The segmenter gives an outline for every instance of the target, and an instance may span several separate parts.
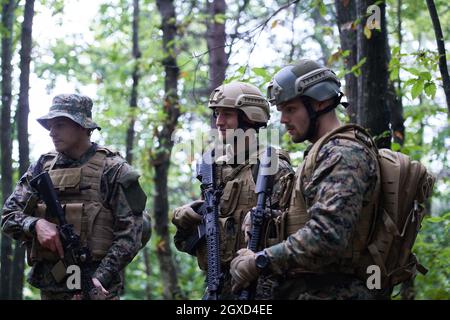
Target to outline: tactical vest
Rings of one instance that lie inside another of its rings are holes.
[[[256,163],[248,161],[235,167],[228,164],[217,165],[217,184],[223,186],[223,192],[220,201],[219,208],[220,244],[220,251],[221,261],[224,266],[228,265],[234,257],[236,252],[240,249],[246,247],[244,235],[241,229],[245,216],[256,204],[257,200],[257,196],[255,192],[258,167]],[[207,270],[206,246],[201,246],[197,255],[200,269]],[[289,158],[288,154],[284,154],[282,150],[277,150],[278,158],[289,162]],[[259,152],[264,152],[264,149]]]
[[[363,207],[355,229],[354,235],[350,241],[348,246],[340,260],[337,264],[330,266],[323,270],[317,270],[314,272],[334,272],[349,273],[353,274],[358,266],[359,259],[363,250],[367,250],[367,245],[374,219],[376,216],[380,192],[380,173],[375,148],[371,140],[353,128],[344,129],[341,127],[330,132],[317,141],[312,147],[295,174],[288,212],[283,217],[285,228],[283,232],[284,240],[288,236],[295,233],[307,223],[311,218],[307,210],[311,205],[305,197],[303,192],[304,186],[311,182],[316,163],[316,159],[321,147],[325,143],[331,139],[345,139],[353,141],[365,147],[369,152],[377,165],[377,183],[370,201]],[[310,272],[310,270],[295,269],[295,272]]]
[[[76,232],[80,237],[82,245],[87,245],[91,250],[93,261],[99,261],[105,256],[112,244],[114,219],[111,210],[104,206],[100,190],[101,180],[106,162],[106,157],[111,151],[103,147],[97,149],[95,155],[90,158],[87,162],[80,167],[75,168],[53,169],[57,159],[57,154],[54,154],[54,158],[44,163],[43,169],[48,171],[61,204],[65,210],[65,215],[69,224],[73,224]],[[31,262],[44,260],[57,261],[58,257],[50,251],[44,248],[34,238],[31,251]],[[44,203],[38,202],[35,217],[41,217],[53,223],[58,224],[57,219],[46,212],[46,207]]]
[[[226,164],[217,166],[218,172],[217,178],[224,187],[219,207],[219,219],[221,243],[221,255],[222,263],[229,263],[233,258],[236,251],[246,246],[241,231],[241,226],[246,213],[256,204],[255,183],[253,177],[252,167],[257,165],[246,162],[234,168]]]

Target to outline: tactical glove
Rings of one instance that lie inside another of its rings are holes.
[[[173,218],[172,223],[178,228],[186,230],[194,229],[199,224],[202,222],[202,216],[195,212],[195,209],[197,209],[201,206],[204,201],[202,200],[197,200],[191,203],[175,209]]]
[[[231,262],[230,273],[232,277],[232,291],[235,293],[239,293],[243,289],[247,287],[254,281],[259,277],[260,271],[256,266],[255,259],[255,253],[248,249],[242,249],[237,252],[238,256],[234,258]]]

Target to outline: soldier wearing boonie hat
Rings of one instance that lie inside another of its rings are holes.
[[[70,119],[86,129],[101,129],[92,119],[92,110],[93,102],[89,97],[78,94],[59,94],[53,98],[52,105],[49,111],[49,113],[37,119],[38,122],[49,131],[48,120],[60,117],[65,117]]]
[[[78,94],[61,94],[54,97],[48,113],[36,120],[49,131],[56,150],[42,155],[36,163],[32,164],[16,185],[15,190],[5,203],[2,214],[2,230],[7,236],[26,242],[28,264],[32,267],[27,280],[31,285],[40,289],[42,299],[63,300],[81,298],[79,291],[69,288],[66,282],[67,275],[63,249],[58,229],[58,224],[29,182],[34,177],[45,170],[49,173],[68,222],[73,225],[81,240],[82,246],[87,246],[91,250],[92,262],[89,272],[94,284],[106,299],[118,299],[123,285],[120,273],[135,256],[148,239],[150,228],[149,217],[145,212],[146,196],[138,181],[139,175],[118,153],[92,142],[88,132],[100,128],[92,119],[92,101],[89,97]]]

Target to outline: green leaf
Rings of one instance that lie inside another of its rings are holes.
[[[427,222],[436,223],[440,223],[446,220],[444,219],[446,218],[439,216],[435,217],[431,217],[426,220]]]
[[[325,4],[321,1],[319,3],[319,11],[322,17],[324,17],[326,14],[326,8]]]
[[[413,86],[411,90],[411,95],[413,99],[417,98],[423,91],[424,89],[424,82],[422,80],[418,80]]]
[[[214,15],[214,22],[220,24],[224,24],[226,20],[226,15],[224,14],[218,14]]]
[[[268,75],[267,70],[265,68],[255,67],[256,68],[252,68],[252,70],[255,74],[264,78],[270,77],[270,75]]]
[[[400,53],[400,48],[397,46],[393,48],[392,51],[392,56],[394,56],[398,55],[399,51]]]
[[[426,95],[430,97],[433,100],[436,93],[436,85],[432,82],[427,82],[425,85],[424,92],[425,90]]]
[[[420,71],[418,69],[414,68],[405,68],[403,69],[414,75],[419,76],[420,76]]]
[[[404,87],[405,87],[415,84],[417,81],[417,79],[408,79],[408,80],[404,82]]]
[[[371,30],[366,26],[364,26],[364,34],[367,39],[370,39],[371,37]]]
[[[399,143],[393,142],[391,145],[391,149],[394,151],[400,151],[401,149],[401,145]]]
[[[426,71],[424,72],[420,72],[419,78],[420,77],[422,79],[427,80],[425,81],[430,81],[431,79],[431,73]]]

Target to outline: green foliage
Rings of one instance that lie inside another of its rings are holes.
[[[422,229],[418,236],[413,250],[419,258],[420,263],[429,269],[428,273],[424,276],[420,274],[416,277],[415,282],[417,299],[433,299],[446,300],[450,299],[450,212],[437,216],[429,217],[424,220]]]
[[[404,79],[402,92],[408,92],[408,87],[411,87],[411,98],[413,99],[417,98],[420,94],[424,93],[433,100],[436,93],[436,86],[434,77],[438,77],[436,73],[438,62],[438,54],[430,50],[421,50],[408,54],[401,54],[398,47],[392,49],[392,57],[389,65],[390,75],[390,81],[398,80],[400,75],[400,71],[403,70],[410,74],[408,78]],[[417,65],[413,67],[401,62],[401,60],[406,60],[409,58],[413,58],[417,63]]]

